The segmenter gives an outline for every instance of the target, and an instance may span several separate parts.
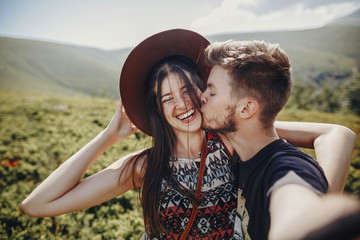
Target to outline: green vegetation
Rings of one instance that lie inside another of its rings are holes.
[[[53,97],[0,91],[0,172],[1,176],[0,183],[0,239],[139,239],[144,229],[141,208],[138,198],[138,192],[133,190],[101,205],[85,210],[56,217],[42,218],[31,218],[21,211],[20,204],[33,189],[55,169],[101,131],[107,124],[116,108],[117,101],[97,98],[81,98]],[[359,135],[360,131],[360,116],[324,113],[316,111],[300,110],[289,107],[280,114],[279,120],[324,122],[341,124],[348,127]],[[126,140],[119,142],[108,150],[89,170],[86,175],[90,175],[106,167],[125,154],[150,145],[152,139],[139,132]],[[353,156],[352,164],[345,190],[356,196],[360,196],[360,140],[358,136]],[[311,155],[314,151],[308,151]]]
[[[292,108],[308,110],[318,110],[324,112],[352,113],[360,116],[360,74],[356,74],[347,80],[342,82],[331,84],[331,80],[324,81],[319,85],[310,81],[303,81],[300,77],[296,77],[293,83],[292,92],[291,96],[287,105],[287,108]]]
[[[117,102],[113,100],[86,98],[71,98],[49,97],[11,93],[0,91],[0,176],[0,239],[118,239],[122,237],[126,239],[138,239],[143,231],[143,224],[141,208],[138,199],[138,192],[130,191],[119,197],[101,205],[85,210],[56,217],[35,219],[27,216],[19,208],[21,202],[34,188],[62,163],[99,133],[107,124],[116,108]],[[137,134],[124,141],[118,143],[109,149],[89,170],[85,175],[90,175],[106,167],[122,156],[150,144],[150,139],[141,134]]]

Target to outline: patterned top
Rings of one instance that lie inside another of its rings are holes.
[[[199,206],[195,220],[189,233],[187,239],[229,239],[233,237],[234,233],[234,224],[236,215],[237,197],[237,189],[234,183],[235,182],[231,164],[231,157],[230,153],[219,136],[215,133],[211,132],[206,132],[207,140],[207,154]],[[160,222],[169,230],[170,234],[164,235],[153,239],[179,239],[186,227],[191,215],[193,206],[192,201],[174,189],[168,181],[163,180],[160,201]],[[200,157],[196,159],[176,159],[170,161],[170,166],[172,166],[175,179],[184,187],[195,192],[198,177],[200,162]]]

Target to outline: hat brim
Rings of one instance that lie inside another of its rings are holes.
[[[146,96],[147,92],[147,86],[146,82],[149,74],[154,65],[163,58],[174,55],[181,55],[190,58],[197,66],[202,80],[206,82],[208,77],[210,68],[203,62],[202,53],[205,48],[209,45],[209,41],[199,34],[192,31],[181,29],[173,29],[158,33],[149,37],[136,46],[129,54],[123,66],[120,77],[120,94],[122,103],[129,118],[136,127],[147,135],[152,135],[149,120]]]

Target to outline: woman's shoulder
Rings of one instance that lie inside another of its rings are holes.
[[[112,168],[116,168],[120,170],[119,173],[119,178],[123,177],[127,178],[132,176],[136,186],[134,187],[140,187],[142,180],[147,168],[148,156],[149,148],[145,148],[128,154],[124,156],[110,166],[108,167]]]

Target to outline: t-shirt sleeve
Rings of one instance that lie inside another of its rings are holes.
[[[307,182],[296,173],[293,171],[289,171],[287,174],[278,180],[271,186],[267,192],[267,197],[271,197],[269,196],[276,190],[282,186],[289,184],[295,184],[303,186],[308,188],[312,190],[318,194],[318,195],[322,195],[324,192],[316,188],[309,183]]]
[[[308,188],[312,190],[319,195],[326,193],[328,186],[326,179],[322,170],[314,160],[305,159],[294,156],[288,156],[284,157],[281,157],[273,161],[268,170],[268,183],[266,195],[269,198],[273,192],[282,186],[289,184],[295,184],[303,186]]]

